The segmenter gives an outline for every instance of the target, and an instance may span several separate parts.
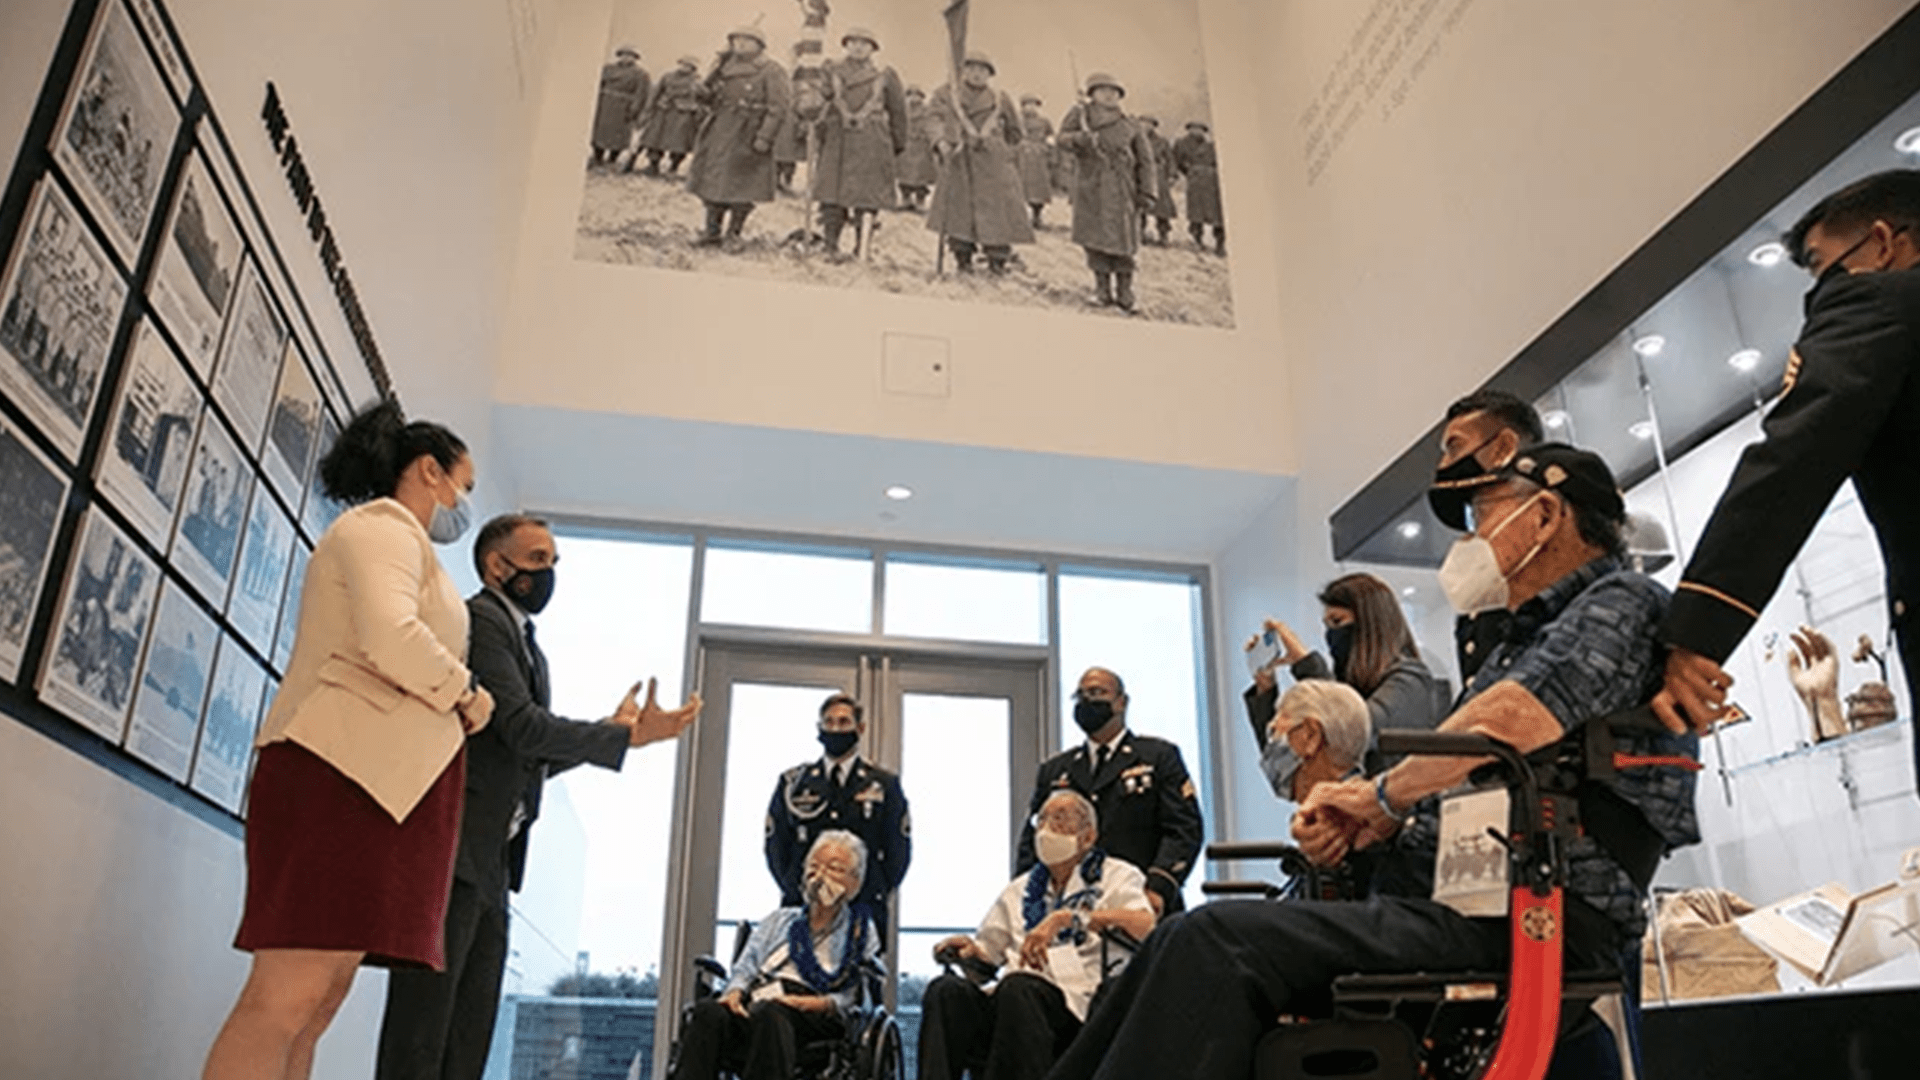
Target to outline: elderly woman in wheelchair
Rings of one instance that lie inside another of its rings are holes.
[[[852,1027],[859,1026],[871,976],[879,970],[879,948],[869,914],[851,899],[859,893],[868,858],[864,841],[850,832],[829,829],[816,839],[804,861],[804,907],[778,909],[757,926],[737,957],[721,994],[695,1003],[684,1020],[671,1074],[672,1080],[716,1080],[724,1069],[746,1080],[792,1080],[808,1047],[846,1040]]]
[[[1096,848],[1098,829],[1095,807],[1080,793],[1063,787],[1047,797],[1035,819],[1036,866],[1009,882],[973,936],[950,936],[935,947],[935,960],[963,969],[965,976],[950,971],[931,982],[924,995],[918,1074],[921,1080],[958,1080],[969,1068],[976,1080],[1038,1080],[1079,1030],[1104,976],[1125,961],[1113,956],[1116,941],[1124,949],[1147,935],[1156,923],[1141,870]]]

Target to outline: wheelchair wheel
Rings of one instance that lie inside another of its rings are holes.
[[[861,1034],[856,1062],[858,1080],[901,1080],[904,1076],[904,1057],[900,1032],[897,1022],[883,1009],[876,1009],[869,1018]]]

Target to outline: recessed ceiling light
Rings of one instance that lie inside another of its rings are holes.
[[[1400,524],[1397,531],[1402,538],[1408,540],[1418,539],[1424,529],[1419,521],[1405,521]]]
[[[1554,430],[1562,429],[1568,424],[1570,417],[1567,411],[1560,409],[1552,409],[1541,414],[1542,422],[1546,428]]]
[[[1661,354],[1666,344],[1666,339],[1660,334],[1649,334],[1637,339],[1631,344],[1635,353],[1644,358],[1652,358]]]
[[[1920,155],[1920,127],[1915,127],[1907,130],[1897,136],[1894,142],[1894,149],[1899,153]]]
[[[1728,364],[1736,370],[1745,373],[1754,371],[1763,358],[1763,354],[1758,349],[1748,348],[1737,352],[1728,358]]]
[[[1642,440],[1650,439],[1654,433],[1654,426],[1651,420],[1640,420],[1629,426],[1628,431],[1634,438]]]
[[[1787,253],[1785,245],[1778,241],[1768,241],[1757,246],[1750,251],[1747,256],[1749,262],[1759,267],[1770,268],[1778,265],[1786,259]]]
[[[1414,586],[1410,585],[1404,587],[1401,591],[1403,596],[1410,598],[1416,595],[1418,589]]]
[[[885,489],[885,494],[888,499],[896,501],[903,501],[912,498],[914,494],[912,489],[903,485],[892,485]]]

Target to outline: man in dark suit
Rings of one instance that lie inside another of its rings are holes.
[[[783,908],[802,905],[804,865],[809,850],[822,832],[839,828],[860,836],[867,848],[867,867],[855,902],[865,905],[883,937],[887,927],[887,902],[904,877],[911,859],[911,827],[908,803],[898,776],[861,759],[858,746],[865,730],[861,707],[851,696],[835,692],[821,705],[817,735],[824,751],[822,758],[785,770],[776,783],[767,815],[765,853],[769,870],[781,888]]]
[[[1920,594],[1920,353],[1920,169],[1879,172],[1831,194],[1810,209],[1785,237],[1791,258],[1817,278],[1806,299],[1806,323],[1792,352],[1779,398],[1764,422],[1764,440],[1748,447],[1693,553],[1660,632],[1671,649],[1656,710],[1676,732],[1689,721],[1702,730],[1720,717],[1732,680],[1720,666],[1765,609],[1784,574],[1844,481],[1851,479],[1876,533],[1886,567],[1887,608],[1911,688],[1920,671],[1920,631],[1912,624]],[[1920,774],[1920,742],[1916,742],[1916,772]]]
[[[1016,872],[1024,872],[1035,864],[1034,819],[1052,792],[1063,787],[1078,791],[1094,804],[1099,817],[1102,848],[1145,872],[1148,898],[1158,916],[1184,909],[1181,889],[1202,847],[1204,826],[1196,791],[1177,746],[1165,740],[1130,732],[1125,724],[1128,701],[1123,682],[1113,671],[1092,667],[1081,677],[1076,694],[1075,722],[1089,736],[1086,744],[1050,758],[1039,768],[1030,805],[1030,816],[1020,838]]]
[[[605,722],[580,722],[552,716],[547,662],[536,644],[532,616],[545,608],[554,587],[555,541],[545,522],[515,513],[490,520],[475,538],[474,563],[485,587],[470,598],[469,668],[496,701],[493,723],[468,740],[465,807],[447,919],[445,972],[396,971],[391,975],[377,1061],[377,1080],[479,1080],[489,1053],[508,941],[507,893],[521,887],[531,826],[537,817],[545,778],[585,762],[619,770],[628,749],[677,737],[700,713],[698,694],[676,711],[657,706],[654,680],[647,680],[645,705],[637,702],[637,683]]]

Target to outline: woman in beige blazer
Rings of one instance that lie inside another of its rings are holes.
[[[206,1062],[206,1080],[302,1080],[310,1074],[314,1046],[344,999],[360,964],[442,968],[443,932],[464,791],[464,736],[486,725],[493,701],[466,669],[467,608],[432,546],[457,541],[468,527],[474,470],[464,442],[440,424],[406,420],[390,401],[356,415],[318,468],[327,495],[351,506],[321,537],[307,569],[293,654],[273,707],[262,726],[247,823],[247,894],[236,946],[254,953],[251,973]]]

